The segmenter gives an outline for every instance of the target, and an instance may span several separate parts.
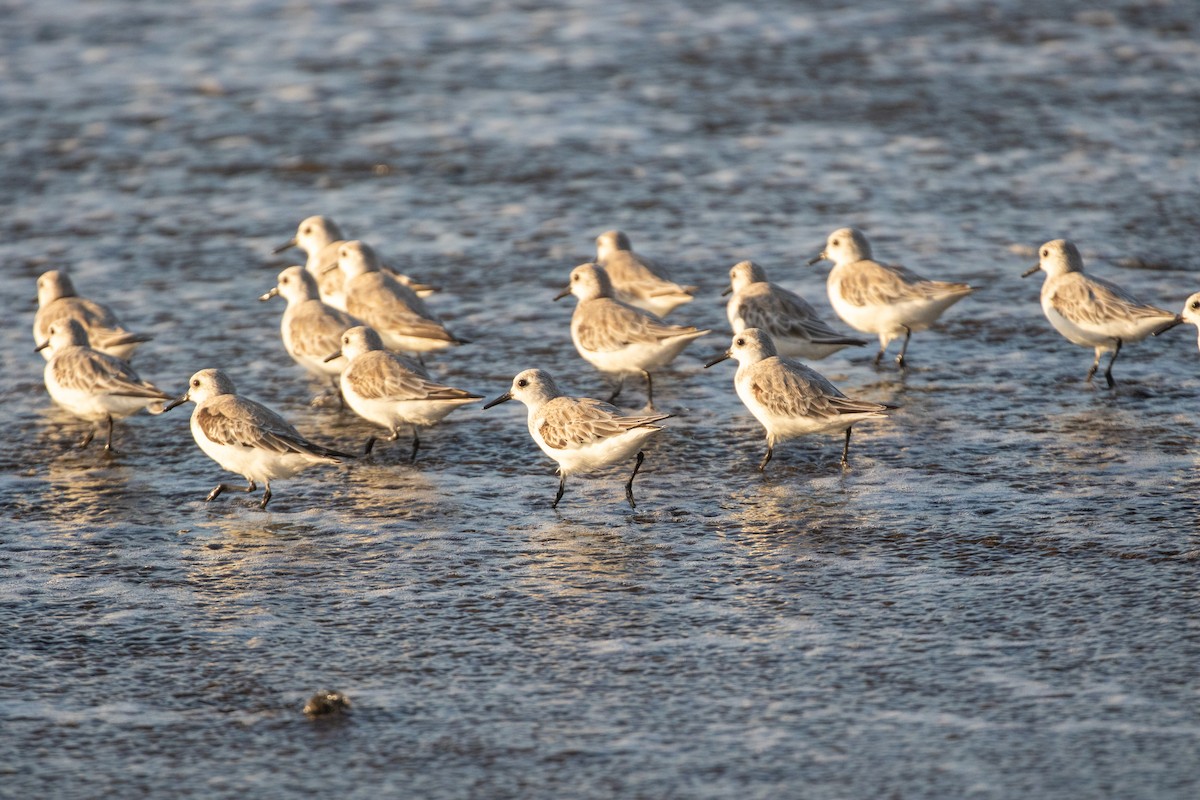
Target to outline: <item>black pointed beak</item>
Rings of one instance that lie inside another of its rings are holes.
[[[728,287],[723,291],[722,290],[721,296],[724,297],[730,295],[734,291],[732,285]]]
[[[35,347],[34,352],[39,352],[49,347],[51,342],[48,340],[43,342]]]
[[[511,391],[505,393],[490,401],[483,406],[484,411],[494,406],[508,401],[512,399],[512,395]]]
[[[571,294],[571,290],[570,285],[564,289],[554,296],[553,300],[557,301]]]
[[[806,263],[810,266],[814,265],[819,262],[825,259],[825,254],[823,251],[811,259]]]
[[[1021,274],[1021,277],[1024,278],[1029,276],[1040,270],[1040,264],[1036,264]]]
[[[282,253],[297,246],[296,238],[294,238],[273,249],[272,254],[274,255]]]
[[[704,364],[706,369],[715,365],[731,357],[732,353],[728,350]]]
[[[164,413],[188,401],[188,393],[184,393],[183,395],[171,401],[162,407]]]
[[[1177,315],[1174,320],[1169,321],[1154,331],[1152,335],[1157,336],[1185,322],[1182,316]]]
[[[323,362],[328,363],[342,356],[342,352],[340,350],[332,353],[327,356],[323,359]]]

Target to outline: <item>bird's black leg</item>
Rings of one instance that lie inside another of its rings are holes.
[[[618,398],[622,391],[624,380],[624,376],[622,373],[618,378],[617,384],[613,392],[609,397],[607,402],[612,403]]]
[[[375,436],[370,436],[365,444],[364,451],[364,455],[370,455],[377,440]]]
[[[626,485],[626,497],[631,508],[636,508],[632,490],[634,480],[644,460],[644,451],[638,451],[634,469]]]
[[[905,366],[905,358],[907,349],[911,336],[911,328],[905,327],[906,334],[904,340],[900,354],[897,356],[896,361],[897,365],[904,369]]]
[[[845,435],[845,440],[841,460],[841,465],[844,470],[849,468],[848,455],[852,427],[847,427]]]
[[[107,430],[106,441],[104,449],[107,452],[115,453],[112,443],[114,425],[114,421],[110,413],[106,418]]]
[[[763,472],[768,463],[771,461],[773,454],[773,441],[768,438],[768,447],[767,452],[758,466],[758,471]]]
[[[414,425],[412,428],[412,448],[410,458],[410,463],[415,463],[420,444],[417,427]]]
[[[269,481],[265,481],[264,491],[262,499],[260,503],[260,509],[265,509],[272,496],[272,494]]]
[[[242,491],[246,493],[251,493],[257,490],[256,482],[250,480],[248,486],[243,489],[239,487],[224,483],[220,484],[212,490],[206,498],[206,502],[210,502],[216,498],[224,491]]]
[[[78,445],[79,448],[84,449],[92,442],[95,436],[95,428],[91,426]]]
[[[648,395],[647,408],[654,411],[653,396],[653,386],[651,374],[647,371],[643,370],[647,383],[647,393]]]
[[[1091,383],[1094,375],[1098,368],[1101,355],[1101,350],[1096,350],[1094,361],[1086,376],[1085,381],[1087,383]]]
[[[1122,344],[1122,339],[1116,339],[1116,346],[1112,357],[1104,374],[1109,388],[1112,388],[1116,385],[1111,373],[1113,366],[1120,352]]]
[[[886,345],[881,344],[880,349],[877,353],[873,361],[873,366],[879,367],[881,360],[885,353],[886,349]]]
[[[560,481],[556,496],[552,504],[552,508],[556,508],[564,493],[565,487],[565,475],[560,476]]]

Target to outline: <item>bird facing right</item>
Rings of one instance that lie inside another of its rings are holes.
[[[692,301],[697,287],[680,285],[671,281],[665,270],[633,251],[628,235],[619,230],[610,230],[599,235],[596,240],[597,253],[595,262],[606,270],[612,282],[616,299],[661,317],[665,316],[676,307]]]
[[[845,227],[828,234],[825,250],[809,261],[809,265],[828,259],[835,264],[827,279],[827,291],[834,310],[847,324],[859,331],[878,334],[880,349],[873,362],[878,365],[890,342],[902,335],[905,339],[896,363],[903,368],[912,332],[928,329],[950,307],[973,291],[968,284],[928,280],[900,265],[886,265],[873,260],[870,244],[864,234],[855,228]]]
[[[1073,243],[1061,238],[1044,243],[1039,250],[1039,263],[1024,272],[1021,277],[1026,277],[1040,270],[1047,273],[1041,291],[1041,304],[1045,315],[1055,329],[1072,343],[1094,348],[1095,357],[1085,379],[1089,384],[1098,368],[1102,353],[1109,351],[1113,353],[1104,374],[1109,387],[1116,385],[1111,371],[1124,343],[1139,341],[1170,326],[1178,318],[1174,313],[1139,301],[1130,294],[1112,282],[1084,274],[1082,257]]]
[[[731,357],[739,361],[734,381],[737,394],[749,411],[766,429],[767,451],[757,470],[763,471],[773,455],[774,447],[778,442],[806,434],[846,431],[841,460],[842,469],[849,468],[848,453],[852,425],[862,420],[885,418],[890,406],[848,398],[823,376],[805,365],[779,357],[771,337],[761,330],[749,328],[733,336],[731,347],[723,354],[705,365],[710,367]]]

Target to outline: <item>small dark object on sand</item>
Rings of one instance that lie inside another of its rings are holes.
[[[338,714],[350,708],[350,701],[340,692],[328,690],[322,690],[313,695],[306,703],[303,710],[304,714],[310,717],[318,717]]]

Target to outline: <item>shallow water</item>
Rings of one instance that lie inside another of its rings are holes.
[[[356,2],[329,9],[257,0],[186,4],[9,2],[0,57],[0,173],[10,201],[0,220],[4,307],[0,462],[0,616],[4,656],[0,796],[457,797],[1195,797],[1200,759],[1197,354],[1193,328],[1125,348],[1114,391],[1082,383],[1092,354],[1059,338],[1040,314],[1037,278],[1018,279],[1045,239],[1078,241],[1089,269],[1173,310],[1197,288],[1200,15],[1191,3],[987,2],[721,3]],[[401,269],[447,288],[430,303],[474,343],[430,362],[446,381],[495,397],[523,367],[544,366],[576,393],[601,395],[604,381],[569,346],[570,301],[548,303],[599,232],[616,226],[702,293],[671,318],[715,329],[655,382],[658,405],[678,415],[648,453],[631,512],[620,490],[627,468],[571,481],[556,513],[552,464],[529,441],[520,405],[457,412],[428,434],[415,468],[398,444],[365,461],[280,482],[267,512],[243,494],[202,501],[224,474],[190,441],[186,409],[120,424],[116,458],[69,447],[85,430],[50,405],[30,336],[36,275],[68,266],[81,292],[107,299],[133,327],[157,334],[134,358],[140,372],[175,393],[194,370],[216,365],[319,442],[354,448],[373,431],[350,415],[306,405],[320,388],[289,361],[277,338],[282,302],[257,303],[289,258],[268,255],[311,213],[326,213]],[[732,393],[733,365],[700,366],[727,345],[721,292],[729,265],[749,257],[827,312],[822,267],[805,267],[832,228],[863,227],[881,258],[980,287],[934,330],[914,336],[908,373],[870,367],[871,347],[817,365],[849,394],[900,406],[888,421],[856,427],[849,473],[839,471],[837,436],[786,442],[761,476],[762,433]],[[342,719],[307,721],[299,709],[319,687],[345,691],[354,709]]]

